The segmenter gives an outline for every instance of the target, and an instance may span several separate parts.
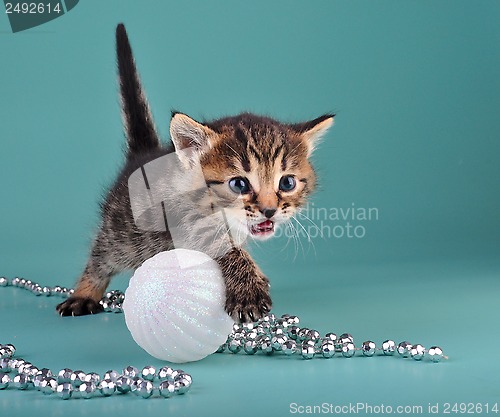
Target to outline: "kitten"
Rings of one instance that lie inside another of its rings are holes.
[[[101,205],[101,223],[86,266],[72,296],[56,307],[60,315],[84,315],[103,311],[99,302],[113,275],[123,270],[137,268],[147,259],[160,252],[182,247],[204,251],[217,261],[225,281],[226,291],[226,311],[238,322],[254,321],[272,309],[268,280],[247,252],[242,247],[247,237],[260,240],[268,239],[302,207],[315,186],[315,174],[309,159],[319,139],[333,123],[334,114],[327,114],[305,123],[285,124],[269,118],[246,113],[201,124],[183,113],[173,112],[170,126],[171,144],[165,146],[160,143],[139,79],[125,28],[119,23],[116,32],[118,67],[124,120],[128,146],[125,165]],[[137,188],[141,181],[147,184],[143,191],[159,190],[161,198],[150,204]]]

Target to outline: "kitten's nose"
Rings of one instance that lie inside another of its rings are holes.
[[[263,208],[265,209],[261,209],[261,211],[267,219],[268,219],[272,218],[274,214],[275,214],[277,210],[275,209],[267,208]]]

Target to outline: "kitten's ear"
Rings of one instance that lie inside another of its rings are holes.
[[[205,151],[212,147],[217,137],[217,133],[211,129],[186,115],[181,113],[173,112],[170,127],[170,133],[176,152],[183,163],[187,167],[192,167],[195,162],[196,157],[198,157]]]
[[[291,125],[293,130],[301,135],[303,139],[306,143],[308,147],[308,152],[307,156],[309,157],[312,153],[318,144],[320,140],[325,134],[329,128],[333,125],[334,121],[335,114],[325,114],[313,120],[307,122],[295,124]]]

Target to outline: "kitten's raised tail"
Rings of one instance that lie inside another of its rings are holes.
[[[136,68],[131,48],[124,25],[121,22],[116,29],[116,40],[117,60],[120,86],[123,117],[125,126],[128,144],[128,155],[144,152],[159,147],[160,145],[158,137],[148,103],[144,94]]]

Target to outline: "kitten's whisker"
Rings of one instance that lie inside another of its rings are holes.
[[[285,226],[285,227],[290,229],[291,233],[286,236],[288,236],[286,245],[285,246],[282,250],[282,251],[286,249],[289,245],[291,240],[292,241],[294,239],[293,228],[290,223],[291,222],[287,222]]]
[[[292,235],[294,239],[295,249],[295,254],[293,260],[294,261],[295,261],[298,254],[298,244],[300,241],[297,236],[297,230],[291,221],[290,223],[289,223],[292,228],[294,233]]]
[[[326,241],[325,237],[320,227],[318,227],[316,223],[313,221],[306,215],[299,210],[296,214],[301,216],[308,221],[318,230],[320,237],[324,239]]]
[[[309,233],[308,233],[306,229],[301,223],[298,219],[293,216],[292,215],[291,219],[295,220],[302,229],[306,235],[308,239],[308,242],[311,242],[311,238]]]
[[[302,228],[306,234],[308,239],[308,241],[312,247],[314,251],[315,255],[316,258],[317,256],[317,254],[314,243],[310,236],[310,235],[306,229],[302,224],[299,219],[296,218],[292,216],[292,217]]]

